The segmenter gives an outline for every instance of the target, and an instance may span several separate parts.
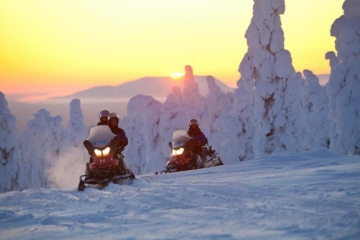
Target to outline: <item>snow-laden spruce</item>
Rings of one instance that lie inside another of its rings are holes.
[[[207,76],[207,78],[206,78],[209,90],[209,94],[207,99],[208,103],[209,111],[211,117],[210,124],[209,129],[210,127],[210,132],[213,134],[217,132],[221,132],[224,126],[225,121],[221,120],[224,118],[227,119],[228,116],[232,105],[231,100],[229,95],[221,90],[219,86],[216,85],[215,80],[213,76]]]
[[[83,142],[84,140],[87,136],[89,132],[89,128],[85,125],[84,118],[81,108],[81,103],[79,99],[73,99],[70,103],[70,116],[67,129],[68,131],[68,136],[69,144],[74,146],[75,147],[83,147]]]
[[[49,180],[52,186],[59,187],[65,189],[69,188],[77,181],[77,177],[84,174],[86,162],[89,160],[88,152],[83,145],[83,141],[88,137],[89,129],[85,124],[83,114],[81,108],[81,101],[78,99],[73,99],[70,103],[70,107],[68,127],[65,130],[64,140],[58,143],[59,147],[61,150],[55,158],[54,163],[51,168],[47,171]],[[57,127],[62,128],[62,125]]]
[[[211,133],[209,127],[211,124],[211,116],[209,112],[206,98],[200,94],[198,85],[194,79],[193,70],[190,65],[185,65],[185,74],[183,78],[183,82],[184,86],[183,91],[183,99],[185,103],[186,103],[184,107],[188,117],[187,123],[190,119],[194,118],[198,120],[200,124],[200,127],[206,136],[211,137],[210,135]]]
[[[328,59],[329,61],[329,65],[331,69],[331,72],[340,61],[338,57],[336,56],[335,52],[331,51],[327,52],[325,55],[325,59]]]
[[[231,117],[230,113],[232,109],[234,98],[233,94],[229,94],[221,91],[220,87],[215,84],[214,76],[207,76],[207,82],[209,89],[209,94],[207,98],[208,102],[209,110],[211,118],[210,123],[210,134],[208,137],[209,142],[213,149],[215,149],[226,163],[230,163],[232,161],[229,159],[238,159],[239,153],[240,152],[236,150],[243,149],[237,141],[237,134],[242,125],[236,125],[233,130],[230,128],[234,126],[232,120],[228,121]]]
[[[305,133],[304,140],[303,139],[304,146],[304,150],[311,150],[316,148],[325,147],[329,147],[329,139],[328,135],[329,127],[329,121],[327,120],[328,108],[328,101],[323,94],[326,89],[327,88],[320,86],[318,77],[309,70],[304,70],[304,74],[305,78],[304,83],[302,87],[301,104],[302,102],[302,112],[304,117],[303,121]]]
[[[360,154],[360,64],[360,0],[346,0],[343,5],[344,14],[333,22],[331,29],[331,36],[336,37],[335,44],[338,57],[341,62],[334,67],[330,76],[327,90],[327,94],[330,100],[330,117],[333,121],[336,128],[336,133],[331,132],[331,150],[335,152],[354,154]]]
[[[164,141],[161,147],[161,151],[164,157],[163,164],[160,169],[164,168],[166,163],[164,163],[170,155],[170,149],[168,144],[171,140],[173,131],[180,129],[187,129],[188,125],[187,126],[188,120],[188,116],[182,103],[182,95],[181,90],[177,87],[173,87],[172,93],[168,94],[167,98],[161,107],[161,111],[159,119],[159,135],[163,137]]]
[[[27,183],[23,177],[26,171],[24,169],[23,164],[21,161],[22,155],[19,143],[19,133],[16,127],[16,118],[11,114],[4,94],[0,91],[0,192],[3,192],[11,190],[19,190],[23,189],[27,187],[31,187],[31,185]]]
[[[254,113],[254,88],[246,88],[243,76],[247,74],[242,70],[241,66],[246,61],[242,61],[239,68],[242,77],[237,83],[238,88],[234,92],[234,101],[232,105],[232,108],[226,121],[222,129],[222,131],[217,133],[214,139],[216,149],[220,149],[220,153],[222,158],[225,163],[236,162],[234,161],[253,159],[254,153],[253,145],[255,132],[256,121]]]
[[[271,0],[267,1],[259,0],[255,0],[253,8],[253,16],[249,27],[245,35],[248,45],[248,51],[243,60],[248,74],[244,78],[246,85],[251,86],[253,81],[255,81],[255,113],[258,124],[254,143],[255,153],[257,157],[272,153],[277,148],[295,152],[302,149],[302,144],[300,136],[302,129],[302,119],[300,101],[300,83],[294,79],[295,71],[293,67],[290,52],[284,49],[284,35],[281,25],[280,14],[284,14],[285,6],[284,0]]]
[[[158,131],[157,127],[159,119],[159,114],[161,106],[161,103],[156,100],[152,97],[139,94],[129,100],[127,108],[128,116],[124,120],[120,122],[120,126],[124,129],[128,138],[128,145],[125,149],[124,153],[125,159],[129,167],[133,170],[134,174],[140,174],[146,167],[148,163],[150,164],[152,156],[157,154],[157,150],[153,147],[157,144],[156,140],[158,136]],[[152,145],[152,149],[148,148]]]
[[[50,187],[51,185],[49,180],[48,171],[53,167],[62,151],[62,144],[66,144],[67,139],[66,138],[65,131],[62,126],[62,118],[59,116],[52,117],[48,111],[44,109],[40,109],[37,113],[34,114],[34,119],[28,121],[26,130],[23,134],[22,138],[23,140],[21,147],[23,155],[23,160],[26,164],[22,167],[26,170],[26,175],[24,176],[29,181],[31,186],[36,188],[43,187]]]

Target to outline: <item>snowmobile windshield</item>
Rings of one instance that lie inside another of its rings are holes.
[[[192,137],[190,136],[189,135],[186,130],[177,130],[173,132],[172,137],[172,141],[171,139],[172,144],[172,148],[176,149],[184,146]]]
[[[92,144],[94,148],[98,148],[101,149],[109,145],[111,141],[116,135],[111,132],[110,128],[106,125],[99,125],[91,128],[89,134],[88,138],[85,140],[87,140]]]

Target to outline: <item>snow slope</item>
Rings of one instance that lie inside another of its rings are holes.
[[[110,185],[102,190],[88,188],[83,192],[76,191],[77,181],[70,190],[47,188],[8,192],[0,194],[0,239],[82,239],[86,237],[90,239],[265,239],[360,239],[360,156],[337,155],[324,148],[311,151],[293,154],[277,151],[269,156],[214,168],[159,175],[142,175],[127,185]]]

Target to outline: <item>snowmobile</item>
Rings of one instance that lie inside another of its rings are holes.
[[[106,125],[98,125],[100,126],[95,126],[90,129],[89,135],[84,142],[84,145],[91,156],[90,161],[86,166],[85,175],[81,175],[79,181],[78,190],[82,192],[87,185],[96,185],[102,187],[107,186],[110,182],[119,183],[126,179],[135,179],[133,172],[122,165],[119,159],[123,156],[117,151],[119,146],[119,138],[111,132],[110,128]]]
[[[223,165],[222,160],[218,157],[216,151],[211,148],[202,147],[202,157],[193,150],[197,147],[199,147],[197,141],[190,136],[186,130],[175,130],[172,135],[172,139],[169,143],[171,150],[171,154],[165,168],[167,168],[160,173],[167,173],[197,169],[201,168],[205,168]]]

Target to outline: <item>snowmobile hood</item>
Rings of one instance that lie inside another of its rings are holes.
[[[172,141],[171,139],[172,144],[172,148],[176,149],[184,146],[192,137],[190,136],[189,135],[186,130],[175,130],[172,135]]]
[[[89,135],[86,140],[87,140],[96,148],[103,148],[109,145],[111,141],[116,135],[112,133],[112,132],[109,127],[110,126],[104,125],[97,125],[99,126],[95,126],[90,129]]]

